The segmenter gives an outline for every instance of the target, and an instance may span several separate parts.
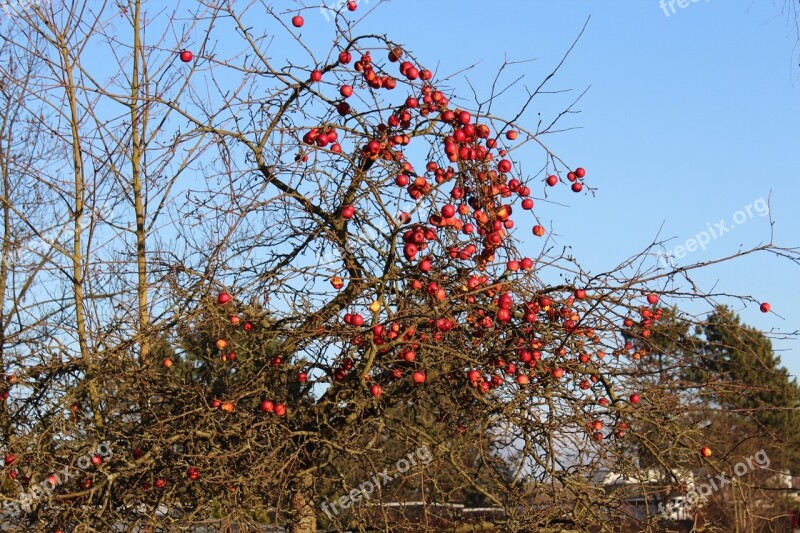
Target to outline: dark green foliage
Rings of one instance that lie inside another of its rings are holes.
[[[694,379],[706,381],[712,373],[717,379],[741,384],[740,394],[728,394],[716,399],[727,408],[736,410],[738,415],[750,421],[759,435],[767,440],[775,440],[771,445],[783,452],[785,467],[797,472],[800,467],[800,430],[800,387],[781,364],[780,357],[774,353],[771,341],[760,331],[742,324],[740,318],[729,308],[720,306],[716,309],[703,324],[697,328],[704,341],[697,344],[701,351],[700,365]]]

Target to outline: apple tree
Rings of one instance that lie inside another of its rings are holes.
[[[532,118],[558,67],[518,101],[511,117],[493,114],[505,94],[496,80],[487,100],[477,99],[459,80],[442,75],[390,37],[357,30],[358,3],[345,3],[325,30],[333,44],[320,50],[305,32],[304,12],[275,10],[265,3],[192,2],[160,10],[158,3],[133,0],[121,3],[57,2],[22,11],[6,23],[2,39],[15,55],[35,58],[43,66],[24,79],[13,72],[11,59],[0,58],[3,84],[19,90],[28,119],[52,136],[51,158],[31,161],[31,176],[47,203],[47,216],[66,230],[47,245],[47,274],[33,292],[53,305],[3,363],[15,380],[6,405],[11,422],[5,443],[7,515],[23,530],[173,531],[204,527],[253,529],[275,523],[297,533],[321,530],[456,531],[544,531],[606,526],[629,516],[621,495],[604,491],[591,481],[606,469],[636,478],[641,468],[626,442],[639,426],[653,422],[681,460],[698,463],[709,436],[677,415],[684,399],[667,387],[648,387],[652,329],[663,319],[663,300],[703,299],[700,290],[684,291],[676,271],[657,271],[647,250],[608,272],[590,273],[551,240],[544,197],[593,193],[591,171],[559,157],[545,142],[572,110],[569,103],[544,121]],[[492,509],[490,516],[471,518],[447,506],[467,502]],[[767,244],[743,253],[772,253],[798,261],[798,251]],[[83,468],[77,463],[104,442],[114,453]],[[502,66],[498,81],[515,65]]]

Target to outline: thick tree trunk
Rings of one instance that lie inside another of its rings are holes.
[[[297,481],[296,489],[292,499],[292,507],[294,514],[294,518],[289,530],[290,533],[317,533],[317,513],[314,505],[313,492],[313,478],[311,474],[307,473],[302,475]]]

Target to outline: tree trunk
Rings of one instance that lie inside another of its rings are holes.
[[[296,489],[292,498],[293,521],[289,529],[289,533],[317,533],[317,515],[312,492],[313,486],[313,476],[309,473],[304,473],[297,481]]]

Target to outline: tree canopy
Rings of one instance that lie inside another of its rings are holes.
[[[706,412],[684,392],[701,381],[724,411],[753,409],[763,427],[787,432],[794,418],[773,408],[767,390],[782,383],[786,408],[797,404],[793,384],[761,375],[744,350],[771,370],[777,365],[768,342],[726,315],[699,324],[708,338],[703,353],[673,349],[686,343],[687,329],[658,328],[671,316],[664,302],[701,302],[710,295],[678,284],[687,271],[659,269],[652,246],[606,272],[592,273],[550,238],[543,199],[594,192],[591,170],[561,159],[546,143],[572,108],[550,110],[544,121],[540,102],[564,57],[535,89],[525,89],[514,116],[496,117],[493,107],[509,89],[496,80],[482,102],[463,83],[440,75],[391,37],[359,30],[348,4],[337,11],[329,49],[314,50],[302,38],[303,16],[275,10],[265,3],[196,2],[169,13],[148,9],[148,1],[122,3],[58,2],[17,11],[0,36],[0,170],[3,179],[2,348],[0,367],[8,386],[2,416],[4,521],[22,531],[162,531],[278,525],[296,533],[321,530],[524,531],[600,528],[631,519],[624,492],[606,491],[591,480],[608,470],[636,479],[645,468],[630,448],[650,426],[664,445],[650,455],[667,469],[673,464],[704,464],[715,435],[688,421]],[[800,253],[769,243],[743,251],[800,262]],[[485,515],[458,516],[453,505],[482,505]],[[669,371],[652,370],[663,346],[672,358]],[[724,403],[745,384],[751,387],[742,403]],[[635,527],[650,528],[660,517],[646,515]],[[514,66],[499,67],[498,81]]]

